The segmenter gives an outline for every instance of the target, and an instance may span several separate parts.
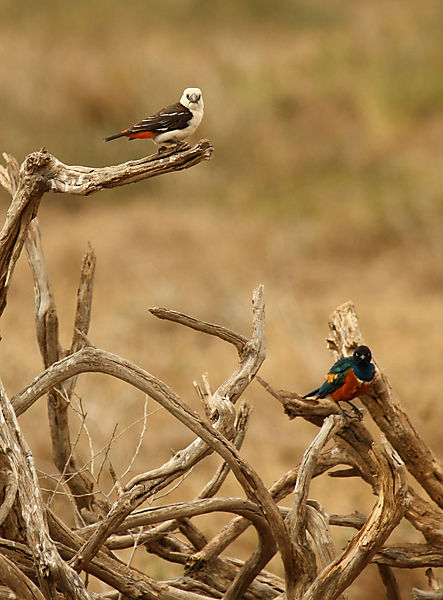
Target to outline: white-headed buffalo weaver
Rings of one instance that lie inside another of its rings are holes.
[[[122,137],[126,137],[130,140],[137,139],[151,139],[157,144],[165,144],[182,142],[193,134],[199,125],[202,119],[204,111],[204,104],[200,88],[185,88],[179,102],[165,108],[135,124],[130,128],[105,138],[105,142]]]

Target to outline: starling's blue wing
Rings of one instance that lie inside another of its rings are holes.
[[[303,397],[306,398],[311,397],[324,398],[341,387],[350,368],[353,368],[353,364],[349,357],[344,357],[346,358],[339,359],[331,368],[325,378],[324,383],[319,387]]]

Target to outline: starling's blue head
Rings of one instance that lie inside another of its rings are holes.
[[[372,355],[370,350],[366,345],[362,345],[357,347],[353,354],[353,359],[357,365],[361,365],[362,366],[371,362]]]

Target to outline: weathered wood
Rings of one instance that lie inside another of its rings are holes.
[[[81,372],[92,371],[101,371],[122,379],[143,390],[180,420],[226,460],[248,496],[259,502],[273,532],[285,565],[289,591],[294,582],[291,542],[287,537],[283,521],[269,493],[253,469],[241,458],[236,449],[225,437],[220,435],[216,426],[210,427],[159,380],[131,364],[119,358],[94,348],[85,348],[77,353],[60,361],[45,371],[45,375],[35,380],[28,390],[15,399],[15,407],[18,414],[29,406],[46,390],[45,385],[53,388],[54,380],[58,383]],[[264,311],[263,292],[261,287],[254,292],[253,303],[253,336],[242,353],[242,359],[236,371],[216,391],[213,396],[213,401],[218,403],[218,413],[223,414],[230,411],[231,402],[238,397],[251,381],[264,359]],[[114,506],[106,519],[102,522],[73,563],[79,570],[94,554],[114,528],[124,519],[126,515],[144,500],[144,492],[135,486],[128,491],[129,496],[121,497]],[[42,387],[42,378],[46,380]]]
[[[222,597],[226,600],[336,600],[370,562],[376,563],[389,600],[399,600],[398,588],[392,569],[443,565],[443,511],[431,502],[440,503],[443,484],[441,467],[391,393],[388,382],[379,371],[373,387],[362,399],[380,430],[385,433],[393,447],[383,440],[381,449],[363,422],[339,415],[336,403],[305,399],[295,392],[278,391],[256,375],[265,358],[264,302],[262,285],[253,292],[252,337],[166,308],[149,309],[155,316],[219,338],[237,348],[239,364],[213,392],[205,375],[202,386],[196,385],[204,415],[197,414],[165,383],[129,361],[92,346],[87,337],[91,316],[95,255],[90,247],[83,261],[70,349],[62,349],[58,337],[58,320],[53,291],[45,265],[36,215],[43,192],[86,194],[185,168],[210,157],[213,148],[207,141],[191,148],[183,145],[140,160],[101,169],[65,165],[43,150],[28,156],[20,168],[15,158],[5,155],[6,167],[0,167],[0,183],[14,196],[0,238],[0,315],[5,305],[9,281],[25,242],[35,282],[37,336],[46,370],[11,400],[16,414],[3,390],[0,405],[4,426],[0,427],[0,534],[9,539],[0,539],[0,581],[26,600],[129,598],[133,600],[205,600]],[[124,483],[114,474],[116,500],[111,507],[95,500],[93,478],[78,465],[69,432],[68,403],[79,374],[96,371],[117,378],[144,392],[195,434],[195,439],[163,464]],[[321,428],[300,464],[279,478],[268,490],[253,467],[240,454],[250,408],[243,403],[235,405],[255,377],[282,406],[289,418],[300,417]],[[76,500],[79,530],[70,529],[43,503],[32,457],[15,419],[43,395],[49,394],[49,418],[55,463]],[[307,498],[312,478],[327,473],[339,482],[357,476],[371,486],[377,500],[370,514],[328,515],[317,501]],[[215,451],[222,462],[197,499],[135,511],[144,502],[191,471],[192,467]],[[185,576],[161,582],[121,562],[113,553],[119,549],[142,547],[161,560],[183,565]],[[336,357],[350,353],[362,340],[354,307],[349,302],[332,313],[328,343]],[[404,515],[428,543],[383,547],[386,539]],[[237,515],[211,540],[196,526],[194,519],[202,514],[225,512]],[[225,555],[227,549],[251,525],[257,531],[258,545],[246,561]],[[107,594],[89,594],[75,570],[82,570],[108,584],[114,591]],[[340,554],[334,548],[330,526],[352,527],[358,531]],[[231,470],[247,498],[221,498],[216,496]],[[285,580],[263,570],[277,551],[283,561]],[[440,583],[428,572],[430,592],[414,590],[415,597],[438,598]],[[407,484],[405,467],[399,455],[431,501]],[[293,493],[291,509],[276,504]],[[0,588],[0,597],[8,597],[7,588]]]
[[[8,458],[11,470],[15,475],[17,483],[17,492],[24,524],[27,541],[33,556],[41,591],[47,599],[56,598],[56,587],[62,590],[66,598],[82,600],[91,599],[80,578],[61,558],[54,544],[49,535],[45,511],[31,452],[22,434],[14,410],[0,381],[0,453]]]
[[[385,565],[377,564],[378,570],[386,590],[386,600],[401,600],[398,584],[395,577],[391,567]]]
[[[11,598],[20,598],[20,600],[45,600],[45,598],[39,589],[31,580],[27,578],[21,570],[10,560],[7,557],[0,554],[0,581],[6,586],[16,595]]]
[[[339,428],[346,424],[343,416],[329,416],[324,422],[321,429],[304,454],[299,470],[294,491],[293,505],[285,520],[293,537],[297,554],[297,592],[300,598],[317,576],[315,555],[308,541],[307,534],[307,501],[310,485],[318,459],[323,448],[327,442]]]
[[[386,442],[382,442],[381,451],[374,447],[373,452],[379,468],[380,491],[378,499],[365,524],[350,542],[344,552],[322,571],[304,595],[302,600],[316,600],[320,598],[330,600],[337,598],[343,590],[347,588],[356,577],[371,560],[379,547],[387,538],[399,522],[404,514],[407,488],[405,468],[400,458]]]
[[[9,283],[24,243],[29,225],[37,213],[42,196],[45,192],[66,193],[86,196],[104,189],[133,183],[164,174],[189,168],[211,157],[213,152],[211,142],[202,139],[198,144],[192,147],[182,145],[166,152],[154,154],[140,159],[113,166],[98,168],[66,165],[43,149],[28,155],[18,170],[18,163],[13,157],[3,154],[7,167],[0,166],[0,182],[13,196],[0,237],[0,316],[4,311]]]
[[[443,467],[413,425],[397,398],[393,396],[389,382],[378,366],[375,380],[371,388],[361,399],[380,429],[395,448],[401,457],[409,471],[437,504],[443,509]],[[352,302],[347,302],[335,310],[329,318],[330,335],[327,341],[330,348],[335,352],[337,357],[350,354],[362,341],[356,310]]]

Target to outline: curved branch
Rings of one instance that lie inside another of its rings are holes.
[[[344,416],[332,415],[325,419],[318,434],[305,452],[298,471],[297,481],[295,486],[293,504],[285,520],[288,525],[296,547],[298,560],[297,569],[297,588],[305,590],[313,580],[316,574],[315,560],[313,551],[308,542],[306,533],[307,529],[307,513],[306,504],[312,477],[321,452],[327,442],[341,426],[345,424]]]
[[[2,584],[7,586],[14,593],[14,597],[23,600],[45,600],[45,598],[36,585],[16,566],[14,562],[8,559],[7,557],[0,554],[0,580]]]
[[[204,442],[202,452],[206,451],[205,444],[217,452],[227,462],[248,496],[259,504],[266,517],[280,551],[284,565],[289,597],[292,593],[294,582],[294,564],[291,544],[288,540],[287,531],[280,513],[269,492],[252,467],[243,460],[235,447],[216,428],[209,425],[162,382],[133,364],[121,358],[98,349],[87,347],[55,364],[38,377],[26,390],[14,398],[14,407],[19,414],[28,408],[40,396],[59,383],[81,372],[103,372],[126,381],[149,395],[190,429]],[[254,313],[253,336],[246,345],[243,358],[238,368],[220,387],[216,393],[222,403],[237,398],[247,386],[264,360],[264,309],[263,290],[261,286],[254,291],[253,302]],[[84,546],[77,554],[73,563],[76,569],[81,569],[84,563],[92,558],[109,535],[123,520],[127,514],[144,500],[144,488],[140,483],[130,490],[117,501],[106,518],[98,526],[95,532]]]
[[[120,186],[191,167],[212,157],[213,148],[209,140],[202,140],[193,147],[182,145],[167,152],[154,154],[140,159],[113,166],[98,168],[66,165],[50,154],[44,148],[27,156],[22,164],[18,173],[18,163],[12,156],[4,155],[6,167],[0,166],[0,184],[14,196],[7,214],[5,223],[0,234],[0,316],[6,305],[6,299],[9,282],[18,258],[21,252],[29,224],[36,215],[42,195],[46,192],[65,193],[87,195],[108,188]]]
[[[400,455],[409,471],[437,504],[443,508],[443,467],[432,452],[414,427],[397,399],[393,397],[387,377],[378,369],[374,383],[368,393],[361,396],[362,402],[370,412],[377,425]],[[354,304],[347,302],[335,310],[329,318],[330,336],[327,341],[328,345],[339,356],[352,353],[356,346],[362,343],[362,337]]]
[[[182,313],[168,309],[159,307],[149,308],[149,311],[158,318],[181,324],[194,330],[218,337],[232,344],[241,352],[248,340],[247,338],[225,327],[199,320]]]
[[[314,600],[319,597],[325,600],[332,600],[338,597],[352,582],[371,560],[377,551],[400,521],[405,511],[407,489],[406,472],[403,463],[393,449],[389,446],[383,437],[381,453],[374,445],[373,452],[379,468],[380,489],[378,499],[365,524],[351,541],[343,553],[327,567],[322,572],[303,596],[303,600]]]

